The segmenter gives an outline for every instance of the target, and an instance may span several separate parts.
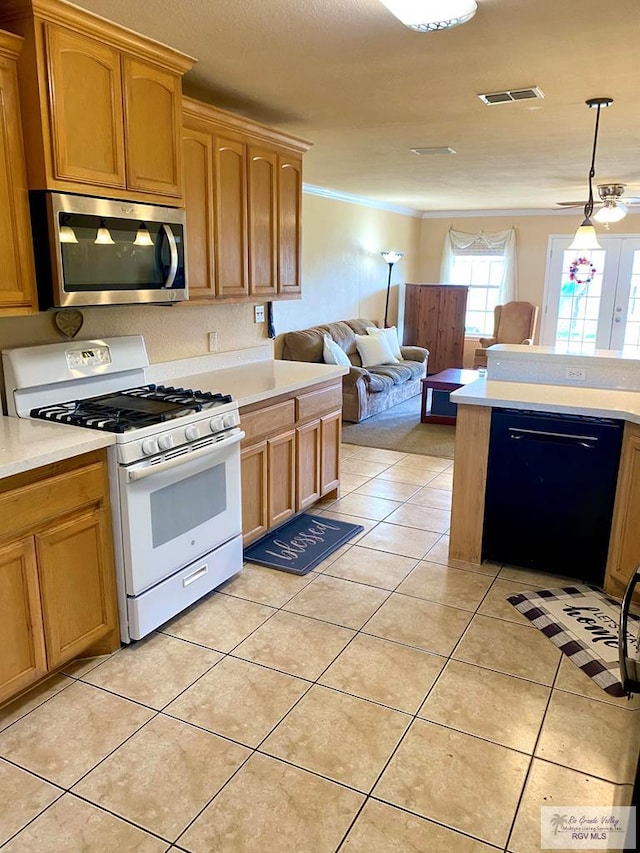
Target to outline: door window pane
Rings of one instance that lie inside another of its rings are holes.
[[[558,310],[558,322],[556,330],[555,344],[564,346],[568,352],[589,354],[596,349],[597,322],[599,315],[605,259],[605,252],[601,250],[584,251],[582,255],[596,270],[592,276],[590,267],[583,265],[576,270],[571,279],[571,268],[576,259],[575,250],[565,250],[563,255],[562,274]]]

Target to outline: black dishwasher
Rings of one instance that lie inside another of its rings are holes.
[[[610,419],[496,408],[492,412],[483,535],[483,558],[577,578],[602,585],[608,548],[624,422]]]

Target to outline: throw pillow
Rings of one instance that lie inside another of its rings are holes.
[[[398,363],[398,361],[392,353],[384,335],[359,335],[355,335],[357,349],[362,361],[362,366],[366,368],[384,364]]]
[[[381,335],[385,337],[393,356],[399,361],[403,360],[398,339],[397,330],[395,326],[389,327],[384,329],[372,326],[365,329],[368,335]]]
[[[325,334],[323,337],[323,354],[324,362],[328,364],[333,364],[351,367],[351,363],[348,356],[344,351],[329,335]]]

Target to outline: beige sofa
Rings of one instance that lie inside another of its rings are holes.
[[[323,363],[324,334],[328,334],[347,354],[352,365],[348,374],[343,377],[343,420],[356,423],[387,409],[421,392],[421,380],[426,374],[428,350],[418,347],[401,347],[403,362],[395,364],[386,364],[364,369],[356,347],[355,334],[366,335],[366,328],[377,324],[363,318],[326,324],[284,334],[282,359]]]

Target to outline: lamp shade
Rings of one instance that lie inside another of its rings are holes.
[[[114,242],[104,220],[101,220],[100,228],[98,228],[96,237],[93,244],[102,245],[113,245]]]
[[[601,250],[602,246],[598,242],[596,232],[594,227],[589,219],[585,219],[581,225],[577,230],[572,244],[568,248],[572,250],[580,251],[585,250]]]
[[[145,223],[141,223],[136,233],[136,236],[133,242],[134,245],[139,246],[153,246],[154,244],[150,234],[147,227]]]
[[[78,242],[77,237],[72,227],[66,224],[60,226],[59,233],[59,243],[72,243],[77,244]]]
[[[404,24],[410,28],[422,32],[427,32],[451,28],[469,21],[475,14],[477,7],[476,0],[382,0],[383,4]]]
[[[393,251],[383,251],[380,253],[383,258],[385,262],[392,265],[399,261],[404,255],[404,253],[397,252]]]
[[[627,206],[621,203],[611,205],[606,204],[594,215],[594,219],[598,222],[606,225],[620,221],[626,216],[628,210]]]

